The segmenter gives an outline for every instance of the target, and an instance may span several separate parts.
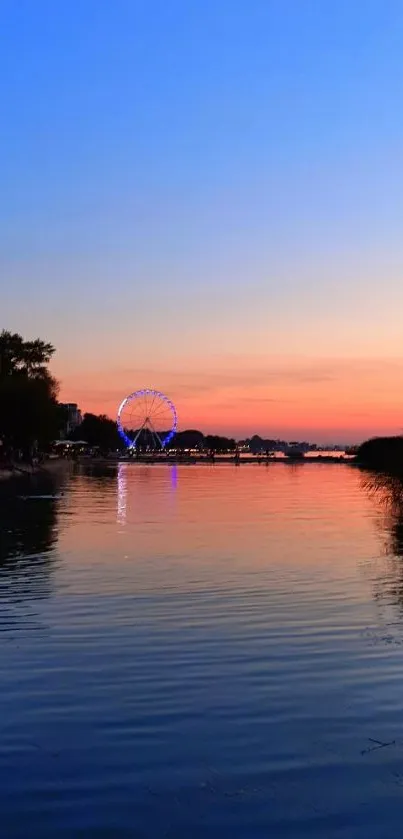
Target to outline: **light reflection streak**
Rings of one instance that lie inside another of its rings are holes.
[[[178,482],[178,472],[177,465],[173,463],[170,469],[171,487],[174,492],[177,490]]]
[[[117,523],[123,526],[126,526],[127,514],[127,465],[120,462],[118,466],[117,483]]]

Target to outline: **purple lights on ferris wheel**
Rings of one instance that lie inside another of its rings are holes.
[[[177,414],[174,404],[161,391],[145,388],[133,392],[124,399],[118,409],[117,422],[118,431],[127,448],[135,449],[145,439],[152,442],[152,446],[163,449],[170,442],[177,430]],[[129,437],[129,431],[133,431],[133,438]]]

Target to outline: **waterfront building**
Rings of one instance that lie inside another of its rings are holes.
[[[61,408],[64,409],[65,415],[65,421],[64,434],[67,439],[75,429],[81,424],[82,420],[82,416],[81,412],[76,403],[61,403]]]

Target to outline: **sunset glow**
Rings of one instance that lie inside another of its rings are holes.
[[[269,436],[290,438],[302,436],[322,442],[353,442],[376,433],[399,433],[403,424],[403,396],[395,390],[397,379],[403,375],[403,360],[331,359],[327,361],[276,358],[271,365],[267,363],[249,369],[240,363],[231,367],[222,364],[221,369],[188,372],[141,370],[131,372],[118,369],[105,371],[99,384],[96,371],[83,371],[70,377],[68,371],[59,373],[63,383],[62,395],[67,402],[74,396],[85,410],[115,417],[122,394],[130,392],[134,384],[157,383],[173,400],[177,408],[180,428],[198,428],[206,433],[215,431],[243,437],[256,433]]]
[[[103,412],[114,418],[121,400],[134,389],[145,387],[162,389],[177,405],[179,425],[243,436],[255,433],[325,442],[354,442],[372,434],[400,432],[403,418],[401,316],[403,301],[402,198],[403,191],[401,90],[403,11],[396,3],[348,4],[270,3],[259,0],[247,8],[240,2],[188,4],[175,2],[101,4],[88,0],[75,16],[66,5],[45,11],[43,4],[28,4],[23,17],[14,3],[4,12],[4,70],[2,156],[7,163],[2,184],[2,325],[30,337],[41,336],[56,346],[53,369],[61,384],[60,398],[78,403],[82,411]]]

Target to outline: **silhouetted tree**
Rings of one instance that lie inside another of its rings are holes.
[[[276,440],[268,438],[268,439],[260,437],[261,436],[254,434],[249,440],[249,448],[252,453],[256,454],[269,451],[280,450],[284,451],[287,447],[286,441]]]
[[[82,422],[74,431],[70,438],[74,440],[85,440],[90,446],[97,447],[106,452],[117,449],[122,450],[124,446],[123,442],[118,432],[116,423],[105,415],[95,415],[91,413],[85,413]]]
[[[403,474],[403,436],[392,436],[390,437],[383,437],[373,438],[360,445],[357,451],[356,459],[361,465],[380,470],[396,474]]]
[[[57,383],[48,370],[48,364],[54,352],[54,346],[39,339],[32,341],[26,341],[19,335],[3,330],[0,334],[0,437],[3,442],[3,448],[21,449],[25,454],[29,454],[34,442],[37,441],[40,447],[45,447],[58,432],[58,424]]]
[[[204,446],[204,435],[200,431],[192,429],[177,432],[169,444],[167,448],[180,449],[196,449],[194,448],[202,449]]]
[[[10,376],[16,376],[18,375],[37,379],[42,378],[47,379],[50,375],[47,366],[53,356],[55,349],[52,344],[44,342],[40,339],[36,339],[32,341],[25,341],[19,334],[10,332],[3,330],[0,334],[0,380]]]

